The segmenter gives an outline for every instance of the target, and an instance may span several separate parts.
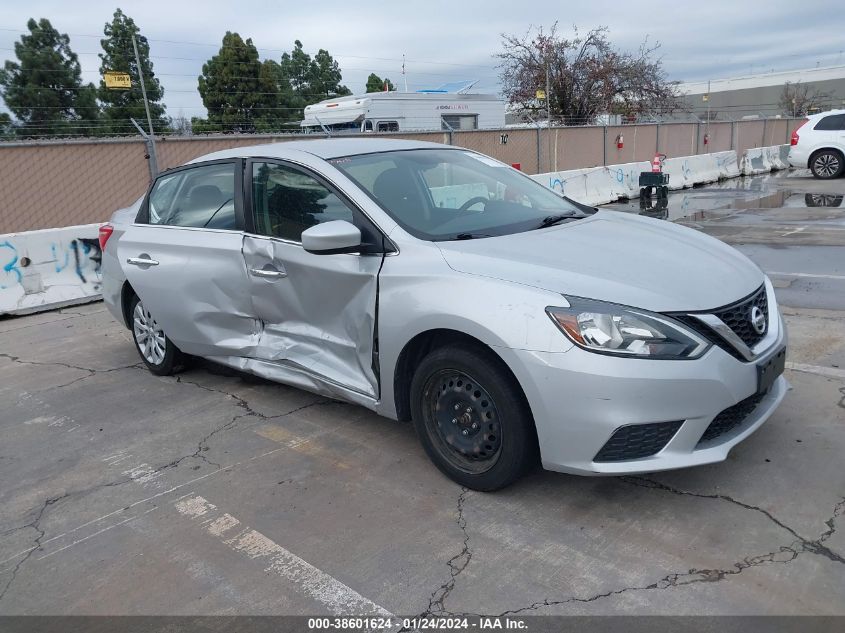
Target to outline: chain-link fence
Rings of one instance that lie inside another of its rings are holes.
[[[105,221],[114,210],[127,206],[144,193],[149,183],[146,143],[140,138],[99,140],[64,140],[0,143],[0,233],[15,232]],[[649,160],[657,153],[675,157],[735,149],[739,154],[750,148],[788,143],[791,132],[802,119],[761,119],[731,122],[699,123],[656,123],[613,126],[554,127],[527,127],[453,132],[433,131],[390,133],[382,136],[450,144],[478,151],[510,164],[516,164],[528,174]],[[159,169],[164,170],[217,150],[273,142],[303,139],[301,135],[223,135],[219,136],[159,137],[155,143]]]

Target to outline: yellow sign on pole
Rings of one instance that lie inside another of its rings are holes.
[[[536,90],[535,96],[537,100],[543,100],[547,97],[546,96],[545,90],[541,89],[537,89],[539,90]]]
[[[131,88],[131,82],[130,75],[127,73],[111,71],[106,71],[104,74],[104,81],[107,89],[120,90],[127,90]]]

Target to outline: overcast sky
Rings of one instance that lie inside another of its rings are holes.
[[[402,90],[401,59],[405,54],[408,89],[413,90],[455,80],[478,79],[480,92],[498,92],[498,73],[493,55],[500,49],[500,33],[524,33],[530,26],[560,24],[561,32],[568,33],[573,22],[583,31],[598,26],[608,26],[612,42],[620,49],[635,49],[646,36],[663,44],[660,51],[669,79],[686,81],[735,76],[786,69],[845,64],[845,14],[842,0],[771,0],[767,2],[734,0],[609,2],[604,0],[569,2],[550,0],[509,1],[443,0],[408,1],[328,0],[313,1],[207,0],[192,2],[153,0],[138,2],[3,0],[0,15],[0,59],[14,59],[13,46],[30,17],[48,18],[57,29],[70,35],[72,49],[79,55],[85,82],[98,80],[100,44],[104,24],[118,5],[134,19],[150,42],[154,69],[165,89],[165,103],[171,117],[205,115],[196,87],[202,63],[217,51],[226,29],[253,39],[262,57],[277,59],[299,39],[310,54],[324,47],[341,63],[344,85],[360,93],[370,72],[389,77]]]

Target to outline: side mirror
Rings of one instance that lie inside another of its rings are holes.
[[[307,251],[314,254],[335,254],[356,252],[360,250],[362,242],[361,231],[348,221],[336,220],[319,224],[311,227],[302,232],[301,237],[302,246]]]

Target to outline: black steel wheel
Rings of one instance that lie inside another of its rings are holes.
[[[500,417],[492,397],[472,376],[458,370],[444,369],[430,375],[424,387],[424,415],[433,439],[442,453],[455,467],[470,473],[480,473],[489,470],[495,463],[501,451]]]
[[[845,161],[842,154],[835,150],[821,150],[813,155],[810,161],[810,169],[814,177],[821,179],[832,179],[841,176],[845,170]]]
[[[483,349],[463,345],[436,349],[423,359],[416,370],[411,387],[412,418],[419,437],[428,455],[441,471],[460,484],[476,490],[492,491],[513,483],[536,459],[536,441],[533,422],[521,389],[498,357]]]

